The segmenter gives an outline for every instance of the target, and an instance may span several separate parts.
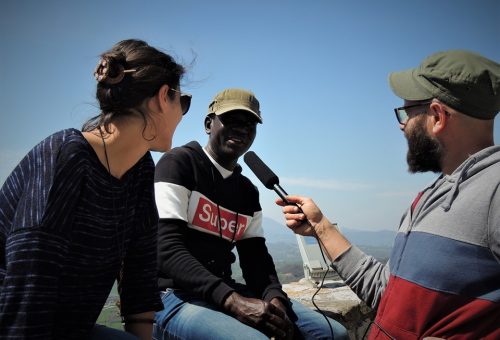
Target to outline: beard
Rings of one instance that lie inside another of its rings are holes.
[[[441,163],[443,148],[437,140],[433,138],[426,132],[424,124],[425,120],[421,119],[417,121],[405,135],[407,139],[408,145],[407,159],[408,169],[410,173],[425,172],[431,171],[432,172],[438,173],[442,172]]]

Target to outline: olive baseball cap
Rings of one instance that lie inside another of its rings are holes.
[[[390,86],[395,94],[402,99],[414,101],[436,98],[458,111],[475,118],[488,120],[493,119],[500,110],[500,64],[473,52],[462,50],[452,50],[436,53],[428,57],[416,68],[390,74],[389,79]]]
[[[252,114],[257,119],[259,123],[262,123],[262,119],[261,115],[259,102],[253,93],[243,89],[233,88],[229,88],[218,93],[208,107],[208,111],[207,115],[212,114],[220,115],[231,111],[242,110]]]

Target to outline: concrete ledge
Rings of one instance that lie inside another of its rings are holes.
[[[375,312],[356,296],[349,287],[346,286],[342,280],[337,281],[325,281],[324,285],[314,297],[314,302],[325,314],[341,323],[347,330],[351,339],[355,340],[362,339],[375,315]],[[289,297],[297,300],[309,307],[316,310],[316,308],[312,303],[311,299],[318,289],[311,281],[302,278],[300,281],[287,284],[283,284],[283,290],[287,293]]]

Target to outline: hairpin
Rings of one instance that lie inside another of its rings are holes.
[[[94,75],[95,79],[99,82],[103,82],[109,84],[116,84],[121,82],[125,76],[126,73],[132,73],[136,71],[136,69],[125,69],[120,63],[117,67],[117,72],[116,76],[112,77],[109,75],[110,69],[109,64],[109,60],[106,58],[102,58],[99,62],[97,66],[94,71]]]

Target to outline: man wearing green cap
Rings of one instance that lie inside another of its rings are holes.
[[[332,331],[322,315],[288,298],[281,288],[272,259],[266,247],[262,226],[262,212],[256,187],[243,175],[237,161],[251,146],[256,135],[257,124],[262,122],[259,103],[253,93],[240,89],[226,89],[214,97],[204,121],[206,133],[210,136],[204,149],[195,141],[166,153],[158,162],[155,173],[155,195],[160,218],[159,227],[159,285],[162,290],[163,311],[156,313],[154,339],[267,339],[271,336],[280,339],[347,339],[345,328],[333,320],[328,318]],[[246,285],[237,283],[232,279],[231,264],[235,262],[235,255],[231,252],[236,246],[240,265]]]
[[[310,198],[296,196],[288,197],[288,201],[299,204],[302,212],[295,206],[285,206],[281,199],[276,202],[283,207],[288,226],[301,235],[317,235],[325,248],[334,268],[351,288],[365,301],[378,311],[370,332],[369,339],[419,339],[428,337],[452,339],[500,339],[500,146],[493,144],[493,121],[500,108],[500,64],[474,53],[460,49],[432,54],[419,67],[407,71],[392,73],[388,79],[395,94],[404,100],[404,106],[395,109],[397,120],[408,142],[407,160],[410,172],[435,172],[441,174],[432,184],[422,190],[402,218],[389,262],[385,266],[363,253],[340,234]]]

